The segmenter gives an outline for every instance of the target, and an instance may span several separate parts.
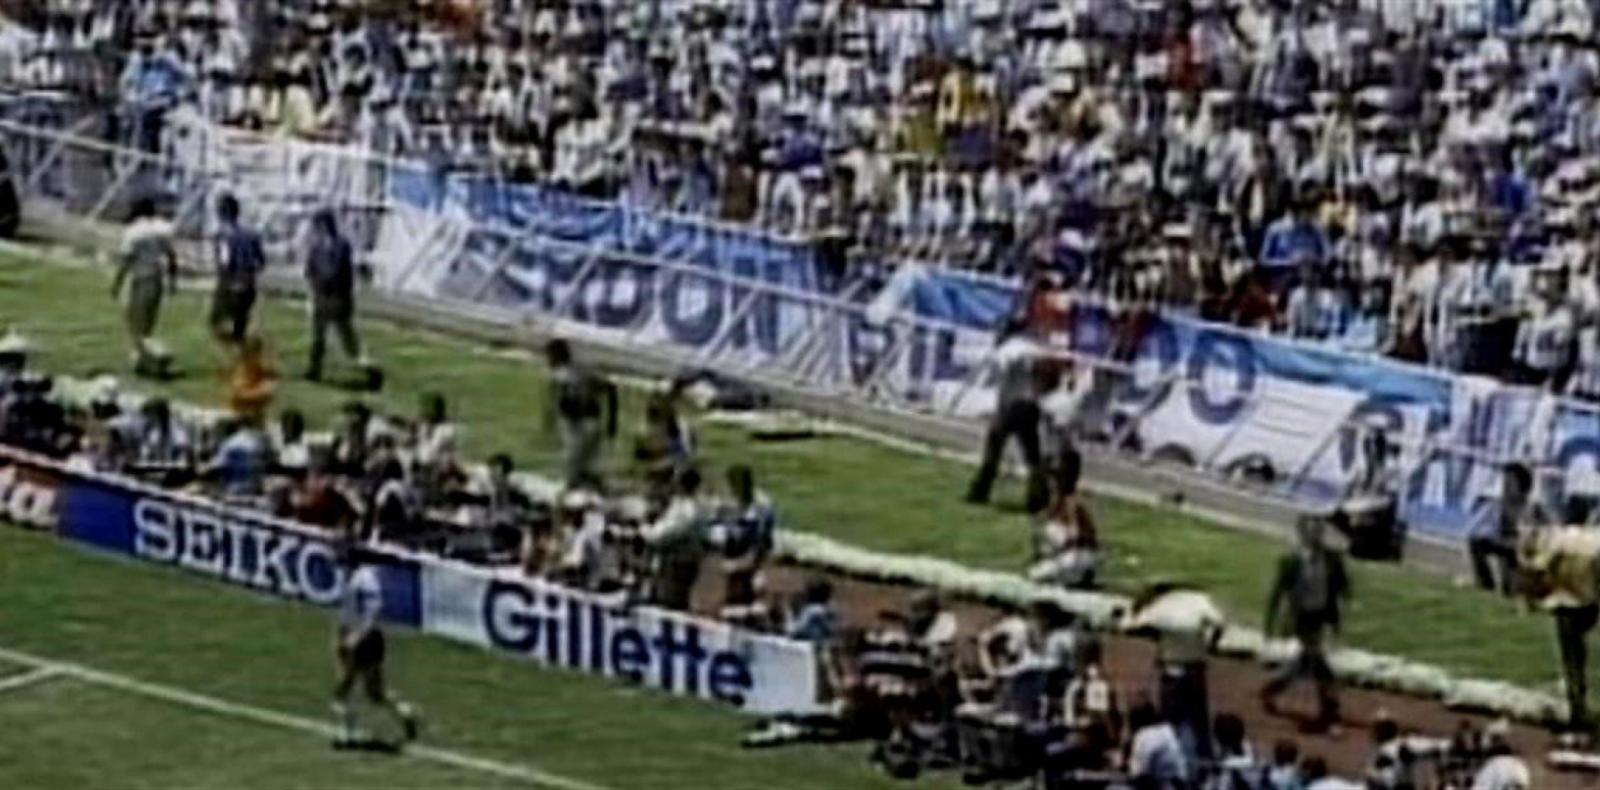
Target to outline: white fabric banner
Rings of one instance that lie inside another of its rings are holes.
[[[422,568],[422,630],[545,664],[637,683],[671,693],[722,702],[756,714],[812,711],[818,704],[817,664],[811,644],[746,631],[718,622],[644,606],[624,607],[610,599],[540,581],[453,564],[429,564]]]

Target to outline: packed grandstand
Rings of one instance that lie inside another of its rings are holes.
[[[1600,200],[1600,57],[1591,0],[734,0],[413,2],[63,1],[0,4],[0,138],[36,233],[130,220],[115,251],[140,385],[107,375],[72,380],[39,368],[25,329],[0,343],[0,460],[71,494],[60,508],[12,492],[10,517],[88,544],[325,605],[344,587],[334,556],[359,543],[387,558],[383,578],[418,597],[381,616],[426,632],[754,712],[745,747],[865,741],[887,775],[1084,788],[1554,788],[1571,779],[1539,766],[1531,723],[1580,734],[1588,722],[1582,647],[1600,594],[1600,551],[1576,524],[1600,522],[1600,255],[1594,237]],[[696,428],[713,411],[777,442],[811,437],[815,424],[749,415],[794,392],[986,433],[968,501],[986,504],[1011,442],[1020,448],[1032,549],[997,587],[936,589],[942,573],[806,551],[782,540],[784,504],[764,491],[768,471],[701,447]],[[258,268],[268,288],[309,292],[315,348],[305,386],[321,385],[323,334],[333,332],[362,374],[350,387],[379,389],[404,350],[361,345],[351,314],[367,295],[462,322],[538,328],[551,392],[538,398],[561,448],[559,469],[522,470],[515,452],[469,457],[446,388],[428,389],[414,414],[385,414],[353,394],[334,416],[276,405],[293,374],[249,328]],[[1419,544],[1461,555],[1478,585],[1549,609],[1558,625],[1564,687],[1531,691],[1466,683],[1378,658],[1322,654],[1348,599],[1342,562],[1323,547],[1322,526],[1360,561],[1396,562]],[[1087,457],[1171,469],[1303,515],[1300,549],[1257,573],[1295,649],[1230,624],[1204,592],[1161,583],[1130,591],[1079,480]],[[220,330],[227,404],[213,409],[155,394],[196,365],[155,340],[167,263],[218,282],[211,318],[242,310],[236,332]],[[1331,697],[1334,673],[1389,691],[1420,692],[1522,720],[1395,715],[1381,698],[1357,722]],[[1277,663],[1315,683],[1319,704],[1303,738],[1260,735],[1277,703],[1239,656]],[[613,367],[656,373],[676,368],[644,396],[637,432],[619,436]],[[1579,738],[1562,738],[1557,767],[1595,769]],[[223,300],[233,281],[249,280],[249,303]]]

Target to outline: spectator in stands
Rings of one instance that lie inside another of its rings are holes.
[[[1266,769],[1256,757],[1253,747],[1247,740],[1244,722],[1238,716],[1228,713],[1217,714],[1212,726],[1212,731],[1216,744],[1216,769],[1206,785],[1206,790],[1266,790],[1264,785]]]
[[[193,437],[184,422],[174,415],[167,400],[157,398],[147,401],[140,410],[140,420],[136,424],[134,464],[136,471],[165,480],[185,479],[193,470],[195,461]]]
[[[1079,653],[1077,672],[1067,684],[1063,697],[1062,722],[1068,730],[1069,763],[1085,770],[1100,770],[1110,764],[1110,753],[1121,741],[1123,734],[1122,709],[1113,683],[1106,677],[1101,659],[1102,651],[1097,643],[1088,643]]]
[[[1363,786],[1331,775],[1325,759],[1319,756],[1309,756],[1303,761],[1300,770],[1305,790],[1363,790]]]
[[[219,427],[217,432],[225,437],[217,447],[210,464],[224,498],[251,502],[258,501],[265,493],[266,476],[272,467],[271,450],[269,443],[261,431],[259,423],[237,418]]]
[[[433,392],[422,396],[419,416],[412,428],[411,444],[417,482],[426,499],[443,500],[449,492],[462,488],[467,483],[467,475],[457,454],[459,430],[456,424],[450,420],[450,409],[446,398],[441,393]]]
[[[332,531],[342,536],[352,536],[359,519],[359,512],[351,497],[345,492],[330,465],[330,459],[324,454],[318,453],[313,455],[304,478],[294,490],[290,498],[291,516],[302,523]]]
[[[1535,273],[1535,297],[1530,314],[1520,321],[1514,343],[1513,360],[1517,367],[1516,377],[1521,383],[1561,391],[1565,389],[1576,343],[1576,319],[1573,309],[1567,302],[1567,278],[1564,268]]]
[[[605,437],[615,437],[618,423],[617,390],[609,380],[574,361],[570,345],[565,340],[556,339],[547,344],[546,355],[551,371],[551,391],[545,404],[546,426],[559,428],[564,457],[564,480],[567,486],[600,488],[603,482],[598,467]]]
[[[1473,779],[1471,790],[1530,790],[1534,787],[1528,766],[1512,749],[1507,738],[1509,727],[1506,721],[1502,720],[1492,725],[1487,732],[1486,761]]]
[[[309,465],[311,452],[310,443],[306,435],[306,427],[304,415],[296,409],[287,409],[280,414],[273,438],[273,453],[276,459],[277,466],[291,476],[297,476],[306,471]]]
[[[1271,764],[1267,772],[1266,787],[1270,790],[1305,790],[1305,783],[1301,775],[1299,761],[1300,755],[1298,746],[1292,740],[1279,740],[1274,745]]]
[[[1128,749],[1127,769],[1135,787],[1153,790],[1179,790],[1188,786],[1194,775],[1175,730],[1171,724],[1161,719],[1154,705],[1141,701],[1133,707],[1129,714],[1129,727],[1132,734]]]
[[[697,470],[688,469],[677,478],[674,494],[662,513],[640,531],[641,538],[655,555],[651,600],[664,607],[683,610],[689,608],[690,599],[705,552],[705,542],[712,517],[701,498],[701,478]]]
[[[786,632],[790,638],[821,644],[833,641],[839,634],[839,614],[833,602],[833,586],[825,580],[817,579],[808,582],[791,617]]]
[[[610,572],[614,550],[609,541],[606,515],[592,495],[583,491],[569,490],[562,497],[557,515],[554,556],[556,561],[555,579],[582,589],[600,590],[617,581]],[[524,533],[524,568],[531,570],[544,567],[544,562],[531,559],[533,553],[547,554],[551,551],[544,546],[548,538],[536,523]]]
[[[365,474],[376,452],[377,438],[387,431],[380,419],[376,418],[367,404],[358,400],[352,400],[345,403],[342,409],[342,418],[330,446],[331,472],[358,479]]]
[[[257,298],[258,280],[267,263],[262,238],[258,232],[241,224],[239,203],[232,194],[224,194],[218,205],[217,279],[211,309],[211,325],[218,336],[235,344],[243,343],[249,330],[252,312]]]
[[[414,544],[425,530],[422,494],[408,474],[404,464],[396,457],[390,456],[377,463],[375,489],[365,510],[371,520],[366,529],[377,539],[398,544]]]

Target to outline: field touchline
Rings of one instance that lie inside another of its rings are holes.
[[[63,674],[61,670],[48,666],[34,668],[22,673],[0,679],[0,692],[6,692],[24,688]]]
[[[33,671],[0,680],[0,691],[57,676],[69,677],[79,681],[226,717],[272,727],[332,738],[339,732],[333,725],[257,707],[236,703],[175,688],[146,682],[68,662],[58,661],[0,647],[0,660],[29,667]],[[403,750],[402,755],[457,768],[519,781],[553,790],[607,790],[602,786],[568,778],[525,766],[477,757],[434,747],[411,745]]]

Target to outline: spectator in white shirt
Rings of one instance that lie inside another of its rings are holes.
[[[1502,721],[1491,726],[1490,741],[1487,751],[1489,758],[1473,779],[1471,790],[1532,790],[1531,773],[1526,763],[1514,753],[1505,738],[1505,726]]]
[[[1537,298],[1529,314],[1523,317],[1518,328],[1512,357],[1517,367],[1517,378],[1521,383],[1538,387],[1550,387],[1558,391],[1564,389],[1573,357],[1577,333],[1575,311],[1566,300],[1566,275],[1564,270],[1541,271],[1536,277]]]
[[[704,537],[715,516],[704,505],[700,497],[701,476],[692,468],[679,473],[677,489],[663,513],[652,522],[641,529],[641,538],[656,554],[655,573],[652,583],[652,601],[663,607],[682,610],[688,608],[692,591],[704,556]]]
[[[1189,763],[1174,727],[1161,719],[1153,705],[1145,701],[1135,706],[1129,714],[1129,726],[1133,733],[1129,748],[1127,763],[1128,773],[1138,787],[1165,790],[1185,790],[1192,776]]]

